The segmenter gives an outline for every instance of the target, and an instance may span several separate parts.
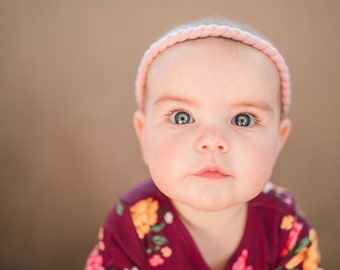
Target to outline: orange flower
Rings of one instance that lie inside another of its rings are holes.
[[[97,246],[98,250],[103,251],[105,250],[105,245],[103,241],[98,241]]]
[[[320,251],[319,251],[317,235],[315,230],[313,229],[312,228],[309,232],[309,236],[311,240],[312,243],[308,249],[307,252],[305,261],[303,263],[303,269],[310,270],[317,270],[319,269],[318,266],[320,262],[321,258]]]
[[[289,261],[286,263],[285,267],[288,269],[292,269],[296,266],[300,264],[305,258],[306,257],[307,247],[304,248]]]
[[[158,217],[157,213],[159,206],[159,204],[157,200],[153,200],[152,198],[149,198],[139,201],[132,206],[130,207],[130,211],[133,223],[136,229],[139,238],[142,239],[150,232],[150,227],[154,225],[157,221]]]
[[[172,249],[170,247],[166,246],[162,248],[161,251],[162,255],[166,258],[170,257],[172,254]]]
[[[100,227],[98,235],[98,241],[97,246],[98,250],[103,251],[105,250],[105,245],[103,241],[102,241],[104,237],[104,229],[101,227]]]
[[[322,270],[322,269],[318,267],[321,258],[318,246],[318,242],[316,232],[313,228],[309,232],[309,237],[311,241],[311,245],[307,248],[307,247],[304,248],[288,262],[285,266],[288,269],[292,269],[298,265],[302,262],[303,270]]]
[[[293,215],[287,215],[283,217],[281,224],[281,229],[284,230],[289,230],[293,228],[293,226],[295,218]]]
[[[99,240],[103,240],[104,234],[104,230],[101,226],[98,233],[98,238]]]

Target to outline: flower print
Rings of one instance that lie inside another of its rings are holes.
[[[290,205],[293,203],[293,199],[292,195],[288,192],[288,190],[282,187],[274,185],[274,184],[270,182],[269,181],[263,189],[262,192],[266,194],[270,192],[274,192],[275,196],[281,199],[282,201],[288,205]]]
[[[166,258],[170,257],[172,254],[172,249],[170,247],[166,246],[162,248],[161,251],[162,255]]]
[[[102,267],[103,261],[103,257],[100,255],[99,254],[97,247],[95,247],[91,252],[88,257],[84,270],[105,270],[103,266]]]
[[[291,260],[286,263],[285,267],[288,269],[293,269],[297,266],[302,263],[302,269],[307,270],[321,270],[323,269],[318,266],[321,258],[318,246],[318,241],[316,232],[314,229],[310,229],[309,233],[309,237],[307,237],[309,241],[305,243],[310,243],[312,244],[308,247],[306,246],[301,249]],[[301,241],[298,246],[304,241],[304,239]]]
[[[303,269],[310,270],[317,270],[321,268],[318,268],[319,262],[320,264],[321,257],[318,245],[318,240],[316,232],[313,228],[309,232],[309,237],[311,241],[311,244],[307,251],[307,255],[306,258],[303,263]]]
[[[275,185],[273,183],[269,182],[265,185],[265,186],[262,191],[264,193],[268,193],[273,190],[275,189]]]
[[[166,226],[172,224],[174,219],[173,214],[169,211],[167,207],[160,207],[158,201],[150,197],[145,199],[138,201],[133,205],[129,208],[132,221],[135,227],[139,239],[143,239],[146,246],[145,253],[147,254],[149,265],[153,267],[159,266],[164,264],[166,259],[167,258],[171,257],[173,252],[168,243],[168,239],[162,235],[162,232]]]
[[[105,250],[105,245],[103,241],[98,241],[97,246],[98,250],[102,251]]]
[[[304,260],[307,249],[307,247],[304,247],[304,248],[300,250],[300,252],[296,254],[293,258],[288,261],[285,266],[288,269],[292,269],[296,266],[298,265]]]
[[[279,227],[283,230],[291,230],[294,224],[295,217],[292,215],[288,215],[284,216],[281,223],[281,227]]]
[[[105,245],[103,241],[104,235],[104,229],[102,227],[99,229],[98,236],[98,240],[97,247],[99,251],[104,251],[105,249]]]
[[[243,249],[241,254],[238,258],[236,262],[233,264],[232,269],[233,270],[253,270],[253,267],[251,266],[246,266],[246,262],[248,257],[248,251],[247,249]]]
[[[164,264],[164,259],[158,254],[154,254],[149,260],[149,264],[154,267],[157,266]]]
[[[104,235],[104,231],[103,227],[100,227],[98,234],[98,239],[101,240],[103,239]]]
[[[303,224],[298,222],[295,218],[293,225],[291,229],[287,240],[281,252],[281,257],[282,257],[288,254],[288,253],[296,244],[301,231],[303,228]]]
[[[172,223],[174,218],[172,213],[170,212],[166,212],[164,216],[164,219],[167,224],[171,224]]]
[[[284,203],[288,205],[292,205],[293,203],[293,199],[292,195],[288,192],[288,190],[282,187],[276,186],[275,187],[275,195],[283,201]]]
[[[133,223],[136,229],[139,238],[142,239],[150,232],[150,227],[156,224],[158,217],[157,210],[158,212],[159,205],[158,201],[151,198],[149,198],[139,201],[132,206],[130,207],[130,211]]]

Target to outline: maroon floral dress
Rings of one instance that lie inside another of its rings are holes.
[[[151,180],[143,183],[130,192],[121,197],[116,203],[99,231],[98,241],[87,260],[85,270],[141,270],[145,269],[162,270],[175,270],[180,269],[191,270],[206,270],[210,269],[204,260],[191,236],[180,219],[170,200],[158,190]],[[284,189],[268,184],[264,190],[255,198],[248,203],[247,224],[241,241],[226,265],[225,270],[279,270],[292,269],[319,270],[320,256],[316,232],[310,226],[298,210],[292,196]]]

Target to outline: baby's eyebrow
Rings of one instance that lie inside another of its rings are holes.
[[[245,107],[259,109],[263,111],[268,112],[274,114],[274,110],[273,109],[268,103],[261,101],[256,101],[254,102],[242,102],[234,104],[234,107],[238,108],[239,107]]]
[[[239,102],[232,105],[232,107],[237,108],[253,108],[258,109],[262,111],[272,113],[270,114],[275,114],[275,113],[272,107],[267,103],[263,101],[246,101],[244,102]],[[157,106],[163,103],[168,102],[174,102],[192,106],[198,106],[198,105],[194,100],[187,98],[179,96],[166,94],[161,96],[153,103]]]
[[[186,98],[178,96],[173,95],[169,95],[167,94],[159,97],[154,103],[156,105],[158,105],[165,102],[175,102],[184,104],[193,106],[197,106],[197,103],[191,99]]]

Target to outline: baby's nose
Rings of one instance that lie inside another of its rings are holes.
[[[228,152],[230,147],[230,144],[228,139],[226,135],[222,131],[212,128],[207,128],[207,129],[203,131],[201,135],[198,138],[195,145],[196,151],[201,152],[211,151]]]

